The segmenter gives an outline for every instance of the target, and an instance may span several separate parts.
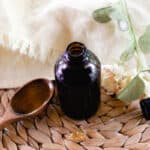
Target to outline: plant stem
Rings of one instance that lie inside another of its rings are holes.
[[[127,20],[129,27],[129,31],[131,38],[131,39],[133,42],[133,46],[136,53],[137,65],[137,72],[140,72],[141,68],[142,67],[140,61],[141,63],[140,55],[141,51],[139,50],[138,45],[135,34],[134,28],[132,23],[131,18],[128,11],[127,4],[125,0],[121,0],[121,2],[120,0],[122,8]]]
[[[133,43],[134,41],[134,47],[136,51],[138,48],[138,46],[135,34],[133,26],[130,15],[129,14],[126,1],[125,0],[121,0],[121,4],[124,12],[126,16],[127,21],[129,26],[129,31],[132,37]]]

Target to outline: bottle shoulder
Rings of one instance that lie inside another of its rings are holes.
[[[68,61],[66,57],[66,53],[65,53],[62,55],[60,57],[56,63],[55,65],[55,69],[60,67],[62,69],[66,68],[67,69],[68,67],[68,69],[71,68],[80,68],[88,65],[91,64],[94,66],[99,67],[101,66],[101,64],[99,60],[95,54],[89,50],[87,50],[87,55],[83,61],[77,64],[74,64]],[[66,67],[63,66],[67,66],[67,68]]]
[[[73,65],[68,63],[63,57],[63,56],[59,59],[55,66],[55,74],[56,80],[60,80],[58,81],[65,83],[69,85],[87,85],[91,83],[92,82],[94,82],[100,78],[100,74],[101,68],[100,63],[97,59],[95,55],[94,57],[93,54],[89,53],[89,55],[82,65]]]
[[[87,54],[89,59],[89,63],[90,63],[98,67],[101,66],[100,60],[98,58],[92,51],[88,50],[88,54]]]

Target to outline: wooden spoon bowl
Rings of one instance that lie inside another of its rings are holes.
[[[6,110],[3,116],[3,117],[0,118],[0,129],[2,129],[5,125],[14,121],[28,117],[39,114],[45,107],[49,102],[54,94],[54,86],[53,81],[50,81],[46,79],[38,79],[31,81],[26,84],[17,91],[10,101]]]

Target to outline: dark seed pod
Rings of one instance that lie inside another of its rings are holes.
[[[142,110],[143,116],[144,116],[146,120],[150,120],[150,98],[147,98],[140,101],[140,106]]]

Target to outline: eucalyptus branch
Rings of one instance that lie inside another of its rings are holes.
[[[135,50],[137,50],[138,44],[137,43],[135,34],[133,26],[130,15],[129,14],[126,1],[124,0],[120,0],[121,5],[124,13],[126,17],[129,27],[129,31],[133,41],[134,41]]]
[[[143,69],[142,68],[141,62],[142,62],[141,58],[140,54],[141,55],[140,53],[142,53],[138,47],[138,41],[137,43],[134,27],[131,19],[131,15],[130,17],[129,13],[126,1],[124,0],[120,0],[121,5],[123,10],[124,15],[125,13],[126,18],[129,28],[129,34],[130,32],[131,39],[133,42],[133,47],[136,53],[135,57],[136,55],[137,65],[137,72],[139,72]]]
[[[117,96],[120,100],[127,101],[131,101],[137,99],[142,95],[144,94],[145,86],[144,79],[140,77],[140,73],[149,72],[150,74],[150,69],[147,64],[144,53],[146,53],[150,52],[150,25],[146,28],[145,33],[137,40],[136,34],[132,20],[128,10],[127,4],[125,0],[119,0],[119,2],[110,6],[106,6],[108,7],[98,9],[93,12],[93,16],[95,20],[101,23],[105,23],[110,21],[112,20],[116,20],[118,21],[118,25],[121,31],[128,31],[130,36],[130,40],[129,44],[123,53],[121,54],[120,59],[121,64],[123,64],[133,57],[134,56],[135,56],[137,64],[137,73],[133,78],[128,84],[127,86],[123,88]],[[123,24],[122,26],[122,22],[123,20]]]

